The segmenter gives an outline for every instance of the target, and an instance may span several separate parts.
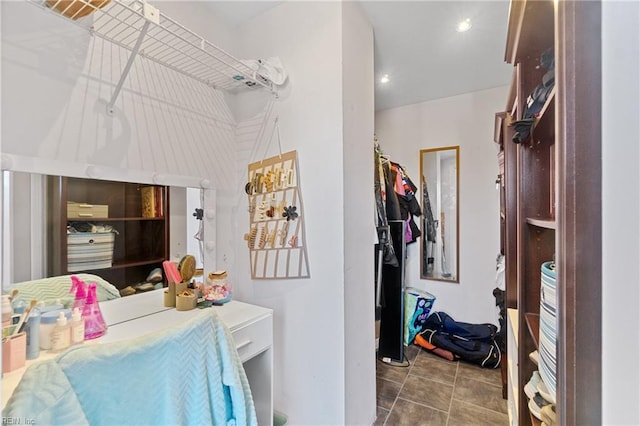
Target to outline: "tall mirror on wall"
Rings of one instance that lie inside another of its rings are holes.
[[[420,150],[420,163],[422,204],[424,212],[422,220],[421,267],[421,278],[425,279],[459,283],[459,146]]]

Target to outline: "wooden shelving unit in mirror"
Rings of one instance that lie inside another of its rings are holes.
[[[162,262],[169,258],[169,187],[154,185],[54,176],[49,176],[47,181],[48,207],[47,227],[48,231],[48,275],[61,275],[78,272],[86,272],[100,276],[120,289],[143,282],[152,270],[162,266]]]

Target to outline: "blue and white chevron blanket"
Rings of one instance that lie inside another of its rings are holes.
[[[232,426],[257,425],[255,409],[247,378],[229,331],[213,310],[204,310],[195,317],[181,324],[130,340],[106,344],[86,345],[71,349],[52,359],[34,364],[29,367],[3,411],[3,417],[34,419],[37,425],[221,425]]]

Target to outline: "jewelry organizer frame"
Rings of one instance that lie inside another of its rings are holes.
[[[300,187],[297,151],[291,151],[248,165],[248,182],[244,190],[248,193],[250,225],[249,232],[245,236],[250,253],[251,277],[256,280],[310,278],[304,222],[304,211]],[[285,208],[295,207],[290,217],[297,213],[297,217],[290,220],[285,215]]]

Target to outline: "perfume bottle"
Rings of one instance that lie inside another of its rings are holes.
[[[86,302],[87,296],[87,284],[74,275],[75,276],[71,276],[72,285],[70,289],[70,293],[74,293],[75,297],[72,309],[78,308],[82,312],[84,306]]]
[[[97,299],[96,283],[90,283],[87,297],[85,305],[84,305],[82,317],[84,317],[85,323],[85,340],[95,339],[105,334],[107,330],[107,326],[103,318]]]

